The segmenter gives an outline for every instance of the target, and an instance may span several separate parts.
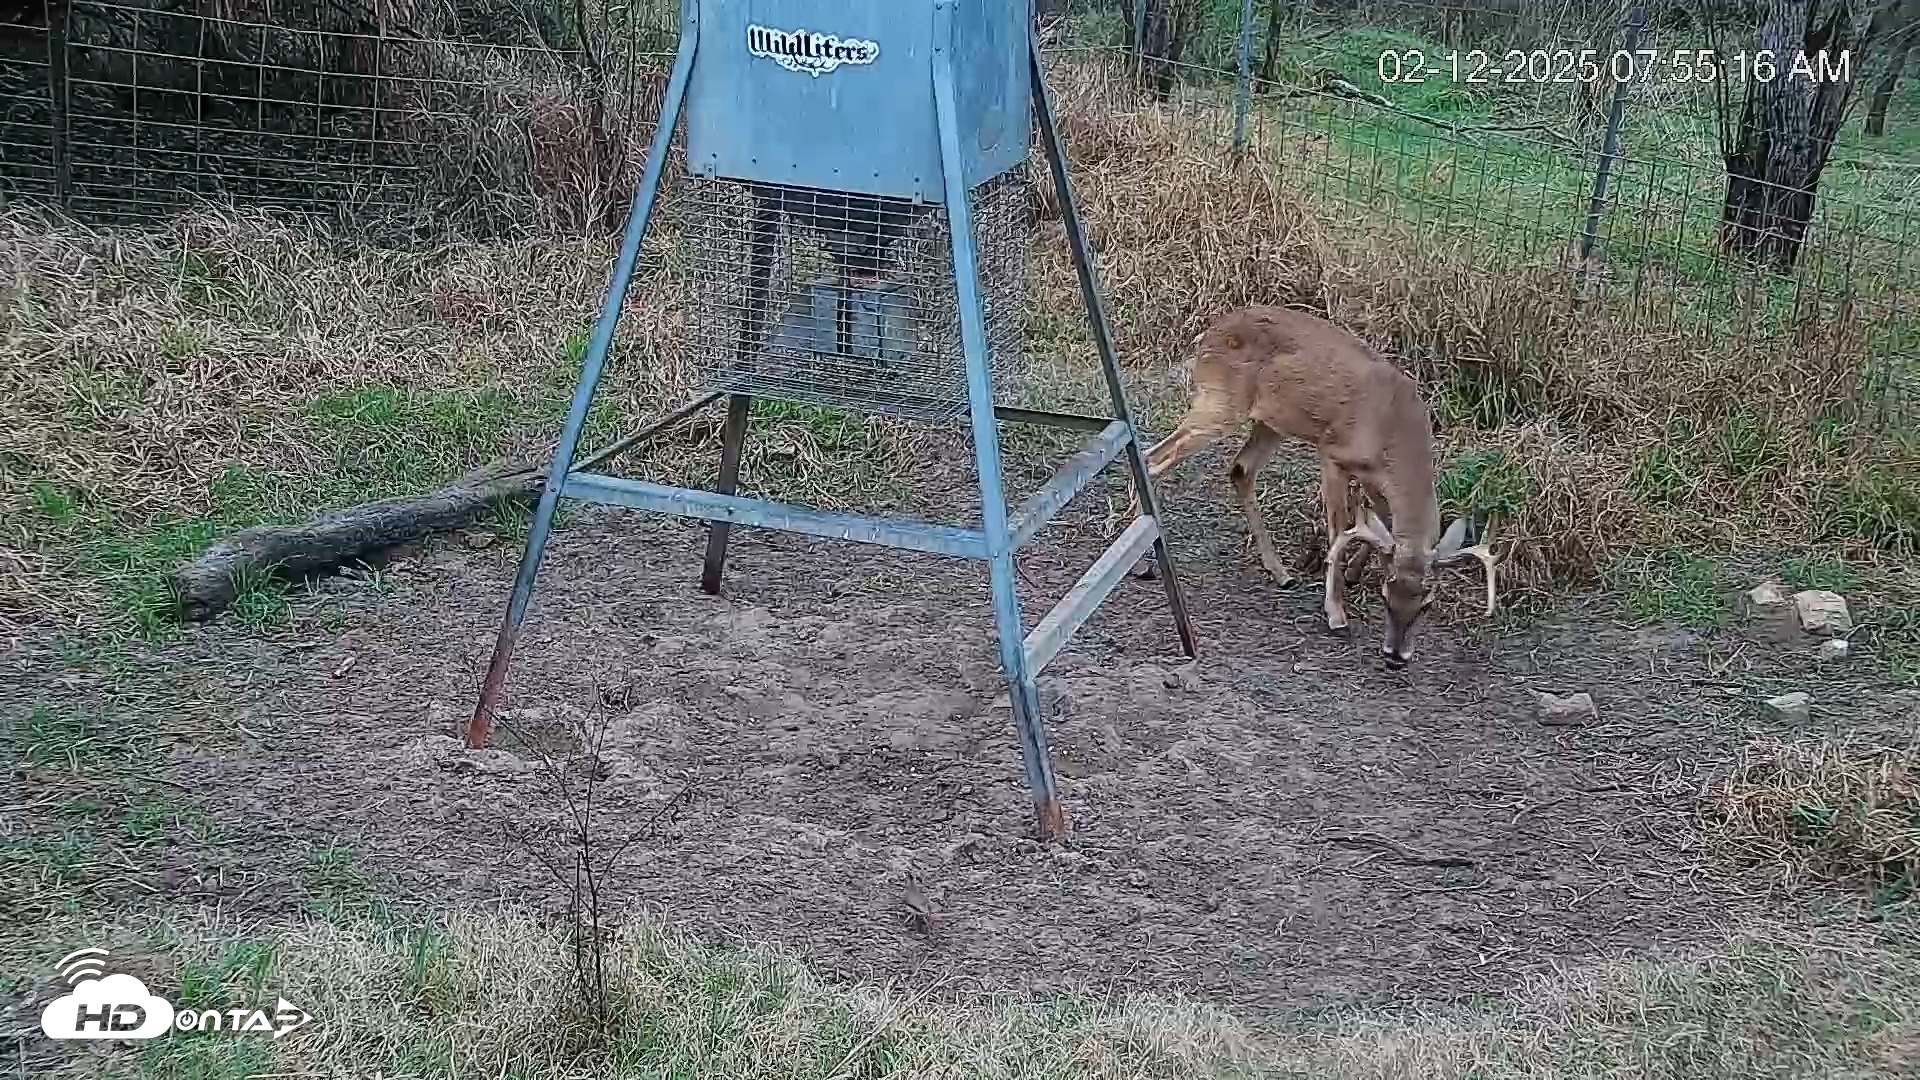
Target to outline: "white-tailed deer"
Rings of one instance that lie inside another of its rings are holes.
[[[1255,478],[1288,435],[1315,445],[1322,462],[1322,498],[1328,539],[1324,607],[1330,629],[1347,626],[1344,556],[1356,540],[1390,554],[1390,568],[1382,590],[1387,617],[1382,656],[1388,668],[1402,669],[1411,658],[1413,627],[1431,601],[1433,566],[1476,558],[1486,570],[1486,609],[1490,616],[1496,606],[1495,561],[1487,542],[1464,547],[1468,521],[1463,517],[1441,531],[1436,494],[1431,419],[1413,380],[1356,337],[1315,316],[1281,307],[1255,306],[1228,313],[1196,339],[1189,377],[1190,407],[1174,432],[1147,451],[1149,474],[1155,478],[1251,418],[1254,426],[1229,471],[1235,500],[1244,513],[1261,564],[1284,586],[1293,578],[1275,551],[1255,497]],[[1350,480],[1359,482],[1366,499],[1356,524],[1348,497]]]

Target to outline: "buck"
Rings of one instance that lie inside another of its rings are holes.
[[[1254,425],[1229,469],[1234,500],[1244,514],[1260,562],[1281,586],[1293,579],[1275,551],[1255,497],[1255,478],[1289,435],[1315,446],[1322,464],[1321,494],[1328,540],[1323,607],[1331,630],[1347,627],[1345,557],[1358,541],[1390,556],[1382,592],[1387,619],[1382,648],[1384,665],[1398,671],[1411,659],[1414,626],[1432,601],[1433,568],[1474,558],[1486,569],[1486,613],[1496,609],[1495,560],[1487,541],[1465,547],[1468,519],[1459,517],[1442,532],[1436,494],[1431,418],[1413,380],[1358,338],[1314,315],[1279,307],[1255,306],[1228,313],[1195,339],[1188,377],[1190,406],[1174,432],[1147,450],[1148,474],[1154,479],[1251,418]],[[1365,498],[1356,523],[1349,497],[1350,481],[1357,481]]]

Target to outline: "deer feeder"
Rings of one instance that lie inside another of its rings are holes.
[[[1154,556],[1184,651],[1196,652],[1072,192],[1027,0],[684,0],[677,56],[606,296],[556,449],[467,740],[483,746],[560,497],[708,520],[703,590],[719,592],[730,526],[771,528],[987,562],[1000,659],[1042,833],[1064,831],[1035,678],[1140,557]],[[708,399],[728,401],[715,490],[673,487],[578,469],[573,463],[640,249],[661,192],[670,147],[684,118],[685,177],[677,178],[693,284],[686,335]],[[979,528],[822,511],[735,494],[750,405],[756,396],[937,424],[967,417],[983,506]],[[1023,370],[1026,264],[1035,202],[1027,163],[1037,127],[1110,396],[1111,416],[1089,416],[1026,409],[996,402]],[[1015,592],[1014,557],[1096,474],[1124,456],[1142,510],[1052,610],[1027,631]],[[1085,431],[1088,441],[1022,506],[1009,508],[1001,485],[1000,423],[1046,424]]]

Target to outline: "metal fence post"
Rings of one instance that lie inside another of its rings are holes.
[[[1145,78],[1147,48],[1145,38],[1148,4],[1150,0],[1136,0],[1133,13],[1134,23],[1134,42],[1138,76]]]
[[[54,198],[63,213],[71,213],[71,175],[68,108],[68,65],[70,4],[63,0],[48,0],[45,8],[48,20],[48,71],[50,152],[52,157]]]
[[[1232,155],[1234,163],[1238,164],[1244,152],[1246,123],[1250,100],[1252,27],[1254,12],[1254,0],[1243,0],[1239,27],[1234,127],[1232,142]]]
[[[1609,56],[1608,73],[1616,79],[1610,107],[1601,155],[1597,166],[1588,213],[1580,244],[1579,256],[1584,277],[1605,209],[1612,167],[1618,155],[1619,133],[1630,79],[1619,79]],[[1629,12],[1623,35],[1623,51],[1631,56],[1635,52],[1646,20],[1646,6],[1636,2]]]

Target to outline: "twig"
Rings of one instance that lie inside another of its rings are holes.
[[[127,777],[129,779],[152,784],[171,787],[179,790],[188,791],[192,789],[188,784],[166,778],[144,774],[138,774]]]
[[[581,460],[570,468],[572,472],[582,471],[603,463],[633,447],[718,399],[722,395],[722,391],[712,391],[683,405],[648,425],[622,438]]]
[[[1318,838],[1328,843],[1341,845],[1374,848],[1387,852],[1400,861],[1408,864],[1439,867],[1475,867],[1475,861],[1464,856],[1452,855],[1442,855],[1434,856],[1422,854],[1391,840],[1364,834],[1327,834]]]
[[[1509,823],[1515,823],[1524,815],[1537,812],[1581,796],[1603,794],[1622,790],[1627,786],[1623,784],[1610,784],[1575,790],[1542,802],[1523,807],[1516,811]]]
[[[609,872],[621,862],[630,848],[640,840],[654,838],[654,828],[680,806],[690,803],[697,777],[687,780],[678,791],[659,807],[637,831],[626,839],[607,861]]]
[[[1366,91],[1343,79],[1330,77],[1320,88],[1302,88],[1284,96],[1309,96],[1322,92],[1336,96],[1360,101],[1457,134],[1489,133],[1510,134],[1537,132],[1549,136],[1554,143],[1564,146],[1574,145],[1560,131],[1551,125],[1538,122],[1519,124],[1464,124],[1439,118],[1404,107],[1379,94]]]

